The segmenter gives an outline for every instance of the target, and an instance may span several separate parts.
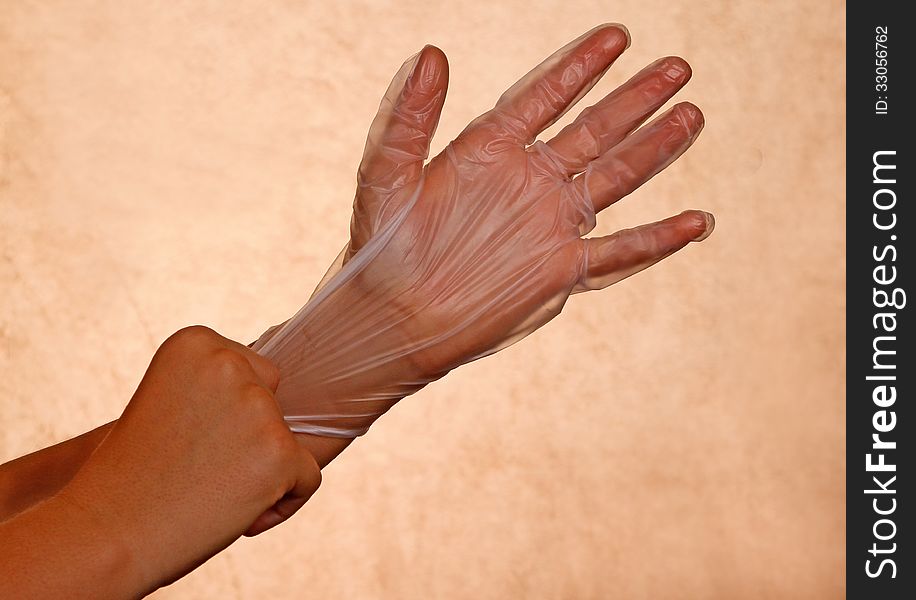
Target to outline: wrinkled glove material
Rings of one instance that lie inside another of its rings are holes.
[[[424,164],[445,94],[446,78],[438,56],[412,57],[395,77],[373,123],[360,172],[350,241],[304,307],[286,323],[267,331],[253,347],[280,367],[281,381],[276,397],[293,431],[348,439],[360,435],[392,405],[460,365],[488,355],[518,341],[559,314],[571,293],[603,288],[649,266],[682,246],[684,226],[710,229],[701,212],[687,220],[674,218],[601,238],[582,238],[596,226],[596,212],[632,191],[677,158],[699,134],[703,117],[690,106],[676,107],[643,129],[636,128],[686,81],[683,72],[656,62],[581,116],[548,143],[534,139],[589,90],[630,42],[624,28],[604,25],[571,42],[510,88],[492,109],[474,121],[436,157]]]

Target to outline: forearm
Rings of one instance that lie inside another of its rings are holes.
[[[84,434],[0,465],[0,523],[52,496],[67,484],[106,435],[115,422],[111,422]],[[323,468],[342,452],[353,440],[302,434],[297,434],[297,441],[315,457],[317,463]]]
[[[107,434],[114,422],[111,422],[79,436],[0,465],[0,523],[52,496],[68,483]]]
[[[63,493],[44,501],[0,524],[0,573],[0,598],[123,598],[138,597],[149,591],[143,589],[142,581],[137,575],[136,565],[126,546],[91,515],[80,507],[68,501]]]

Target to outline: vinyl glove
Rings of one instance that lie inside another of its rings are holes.
[[[444,100],[447,83],[447,62],[440,50],[429,46],[406,62],[390,86],[372,126],[360,170],[350,241],[307,304],[290,321],[265,333],[253,347],[280,367],[281,381],[276,397],[293,431],[338,437],[356,437],[397,401],[458,366],[509,346],[558,315],[570,293],[606,287],[663,259],[692,241],[704,240],[715,226],[711,215],[696,210],[604,237],[583,238],[595,225],[595,214],[628,194],[679,157],[697,137],[704,123],[700,110],[688,103],[678,104],[643,128],[638,127],[688,81],[691,70],[681,58],[664,58],[652,64],[591,108],[546,143],[535,138],[581,98],[629,45],[629,35],[621,25],[606,25],[593,29],[555,53],[504,93],[494,108],[473,121],[443,152],[424,164]]]

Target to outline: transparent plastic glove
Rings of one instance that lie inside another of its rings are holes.
[[[581,238],[595,226],[595,213],[623,197],[674,161],[698,136],[704,121],[698,108],[684,102],[641,129],[636,128],[686,82],[691,72],[682,59],[662,58],[581,115],[548,143],[533,140],[588,91],[630,42],[625,28],[608,25],[596,28],[561,49],[504,93],[493,109],[472,122],[442,153],[423,165],[443,101],[447,77],[444,54],[430,46],[402,68],[385,97],[372,127],[360,172],[350,243],[307,304],[287,323],[262,337],[254,347],[281,367],[281,382],[276,397],[294,431],[340,437],[357,437],[396,402],[459,365],[494,352],[524,337],[558,315],[570,293],[608,286],[663,259],[691,241],[703,240],[713,229],[712,216],[697,210],[601,238]]]

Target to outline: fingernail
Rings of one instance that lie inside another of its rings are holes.
[[[703,215],[705,220],[705,227],[702,233],[693,240],[695,242],[700,242],[704,240],[709,237],[715,228],[715,217],[711,213],[703,211]]]
[[[402,67],[408,67],[407,73],[409,78],[413,74],[416,68],[418,61],[423,49],[420,50],[406,60],[402,66]]]
[[[606,25],[619,30],[625,35],[626,39],[626,44],[625,49],[629,48],[631,44],[631,36],[629,31],[627,27],[620,23],[607,23]]]
[[[679,57],[667,57],[663,59],[665,67],[664,74],[671,82],[678,82],[687,77],[691,72],[690,66],[684,60]]]

